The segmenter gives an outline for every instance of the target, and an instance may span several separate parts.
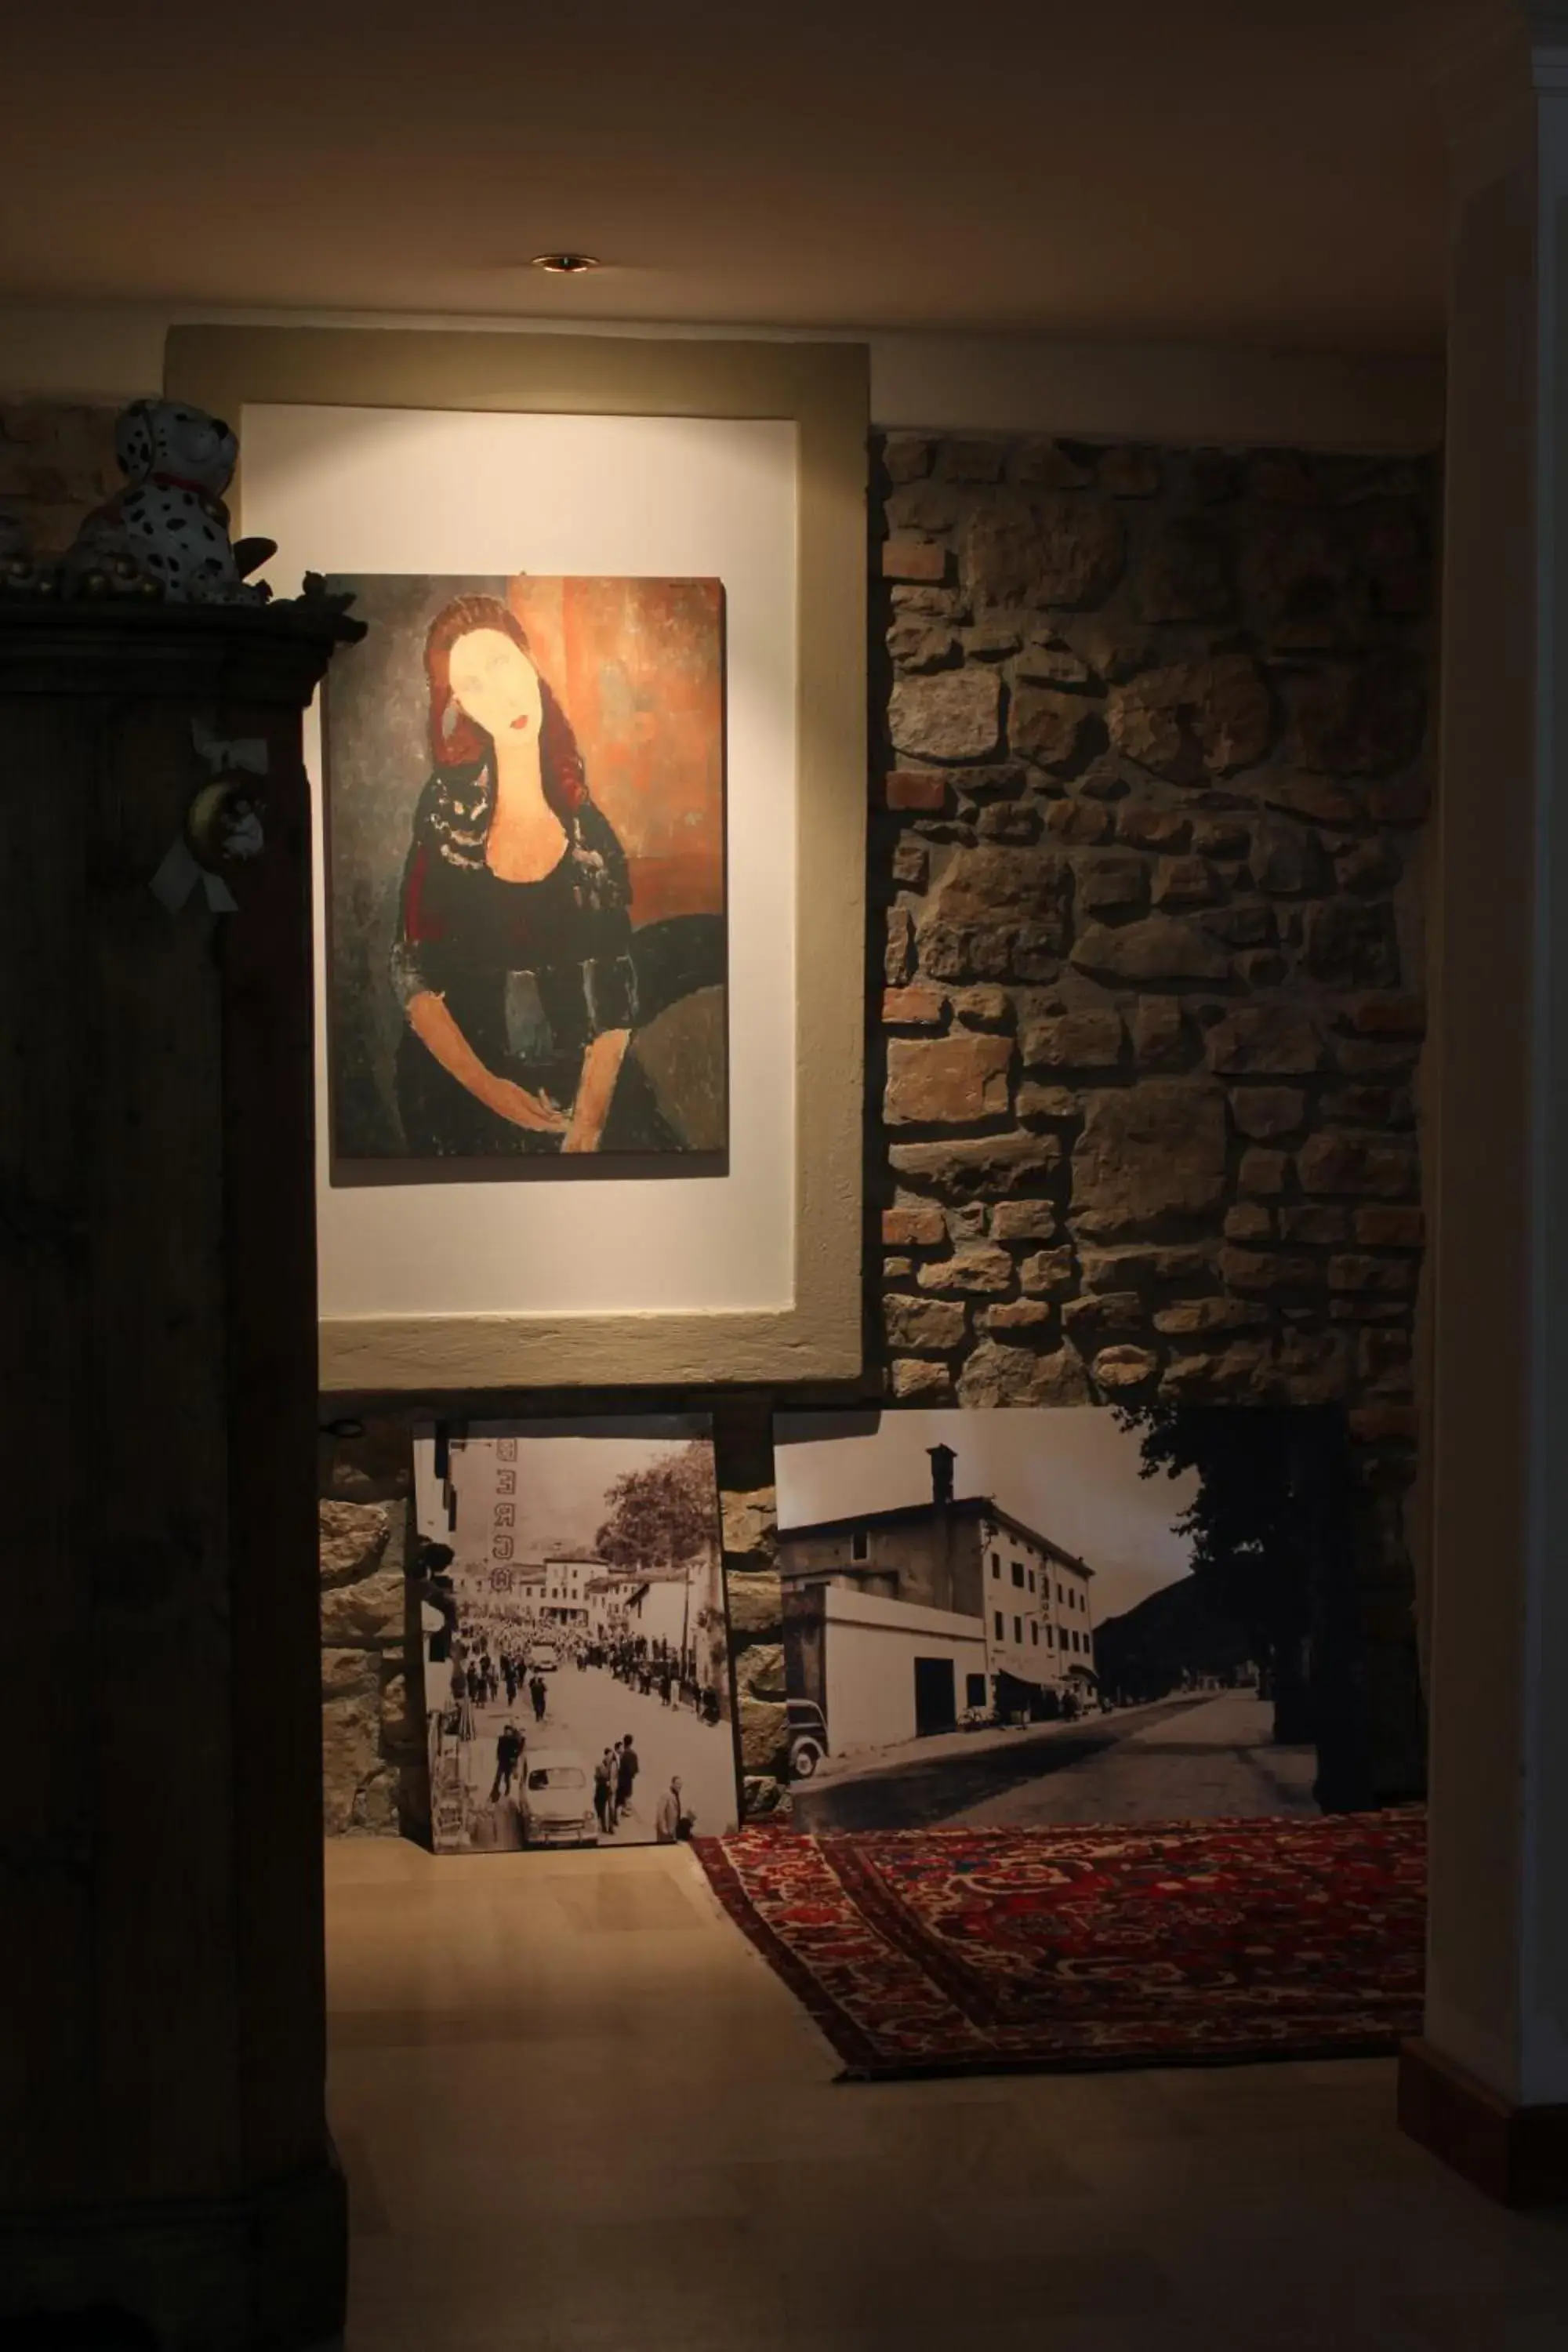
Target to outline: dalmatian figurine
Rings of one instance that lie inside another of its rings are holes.
[[[228,537],[228,513],[223,499],[237,458],[237,438],[226,423],[178,401],[140,399],[128,405],[116,423],[116,452],[127,483],[108,503],[85,520],[71,557],[96,563],[110,552],[131,558],[139,572],[173,602],[262,603],[269,593],[263,584],[247,583],[242,573],[274,551],[270,541],[241,541],[242,568]]]

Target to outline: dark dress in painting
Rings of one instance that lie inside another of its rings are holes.
[[[589,1044],[601,1034],[632,1029],[639,1018],[639,991],[626,856],[612,827],[587,796],[560,818],[568,839],[559,864],[537,882],[513,883],[496,877],[484,857],[495,794],[488,763],[434,773],[421,795],[402,886],[400,922],[392,961],[393,984],[405,1009],[422,992],[440,996],[475,1053],[489,1070],[571,1113]],[[563,1138],[521,1128],[494,1113],[445,1070],[411,1028],[405,1027],[397,1050],[396,1099],[407,1149],[416,1156],[484,1157],[559,1153]],[[623,1063],[598,1150],[668,1150],[679,1146],[634,1058]]]

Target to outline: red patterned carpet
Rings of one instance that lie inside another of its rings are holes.
[[[765,1826],[695,1843],[722,1905],[808,2009],[856,2078],[1051,2067],[1068,2069],[1384,2053],[1420,2028],[1426,1881],[1425,1816],[1416,1809],[1369,1815],[1065,1828],[800,1834]]]

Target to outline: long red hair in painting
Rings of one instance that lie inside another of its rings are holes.
[[[494,630],[505,635],[533,662],[528,637],[517,617],[501,599],[473,593],[451,600],[432,621],[424,646],[429,696],[428,731],[432,759],[437,771],[471,765],[485,759],[491,749],[490,738],[455,700],[449,675],[451,651],[460,638],[477,630]],[[571,722],[546,679],[539,673],[542,705],[540,744],[542,781],[545,799],[560,817],[578,812],[589,800],[584,765]]]

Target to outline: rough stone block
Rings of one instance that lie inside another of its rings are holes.
[[[782,1643],[761,1642],[752,1643],[738,1653],[734,1667],[736,1685],[743,1706],[746,1700],[782,1701],[787,1696],[784,1669],[784,1654]]]
[[[365,1826],[354,1812],[361,1790],[373,1780],[381,1769],[379,1708],[374,1691],[361,1695],[336,1696],[327,1700],[322,1708],[323,1826],[327,1836],[342,1836]]]
[[[934,978],[985,980],[1048,978],[1069,942],[1071,876],[1066,859],[1052,850],[988,845],[956,849],[938,878],[920,919],[919,943],[921,968]]]
[[[1042,641],[1032,641],[1020,649],[1013,670],[1016,680],[1024,683],[1057,687],[1079,687],[1090,685],[1093,676],[1089,665],[1061,638],[1053,633]]]
[[[784,1702],[773,1702],[745,1695],[739,1701],[739,1728],[742,1767],[747,1773],[783,1772],[787,1769],[788,1735],[787,1709]]]
[[[1114,851],[1097,856],[1081,856],[1075,861],[1078,908],[1081,914],[1096,916],[1142,913],[1148,905],[1151,875],[1146,862],[1133,852]]]
[[[929,1403],[952,1402],[953,1394],[951,1376],[944,1365],[932,1360],[895,1359],[890,1365],[890,1385],[893,1395],[901,1402]]]
[[[1323,1268],[1318,1260],[1300,1253],[1254,1251],[1226,1244],[1219,1251],[1218,1266],[1221,1277],[1232,1289],[1247,1293],[1260,1293],[1320,1286],[1323,1278]]]
[[[356,1646],[323,1648],[321,1654],[321,1684],[323,1699],[359,1697],[375,1693],[379,1686],[379,1652]]]
[[[1026,1028],[1020,1048],[1022,1062],[1029,1068],[1101,1070],[1115,1067],[1121,1056],[1123,1035],[1121,1015],[1113,1007],[1082,1009],[1048,1017]]]
[[[1135,801],[1117,812],[1116,827],[1119,837],[1131,847],[1176,856],[1187,850],[1192,839],[1192,822],[1184,814]]]
[[[981,605],[1085,608],[1100,604],[1120,578],[1125,557],[1125,534],[1119,516],[1106,501],[1089,497],[1047,495],[1031,501],[997,501],[979,507],[970,520],[964,541],[963,575]]]
[[[1061,1310],[1063,1328],[1075,1337],[1084,1332],[1101,1329],[1135,1330],[1141,1328],[1146,1317],[1142,1295],[1135,1290],[1092,1292],[1067,1301]]]
[[[909,536],[889,537],[882,545],[880,562],[882,577],[889,581],[939,584],[946,579],[949,561],[948,550],[939,541],[926,541]]]
[[[1241,1006],[1223,1016],[1207,1033],[1205,1055],[1212,1070],[1228,1075],[1306,1075],[1318,1070],[1322,1059],[1321,1041],[1310,1014],[1296,1007],[1278,1003]]]
[[[391,1531],[391,1515],[385,1505],[333,1499],[319,1502],[320,1574],[323,1587],[338,1586],[369,1575],[378,1567]]]
[[[1239,1189],[1246,1194],[1268,1197],[1277,1195],[1284,1190],[1289,1168],[1289,1156],[1281,1150],[1255,1147],[1243,1152],[1238,1173]]]
[[[1420,1249],[1426,1241],[1425,1212],[1416,1205],[1371,1204],[1356,1208],[1353,1219],[1355,1238],[1363,1247]]]
[[[1155,906],[1169,911],[1212,905],[1222,894],[1222,884],[1213,869],[1202,855],[1161,857],[1155,871],[1152,894]]]
[[[1160,1359],[1153,1350],[1129,1344],[1116,1344],[1100,1350],[1092,1360],[1093,1380],[1103,1391],[1121,1391],[1142,1386],[1153,1378],[1160,1367]]]
[[[1297,1131],[1305,1121],[1307,1101],[1301,1089],[1262,1086],[1233,1089],[1230,1097],[1232,1121],[1240,1134],[1255,1140],[1265,1140]]]
[[[1106,719],[1112,746],[1133,762],[1180,784],[1194,784],[1257,764],[1266,757],[1274,733],[1274,706],[1266,676],[1249,655],[1227,653],[1205,661],[1177,663],[1144,672],[1111,690]]]
[[[931,473],[937,445],[934,436],[910,433],[897,433],[887,436],[882,453],[883,468],[893,484],[903,484],[921,478]]]
[[[321,1596],[321,1628],[323,1647],[378,1646],[402,1643],[405,1628],[405,1584],[401,1568],[383,1570],[355,1582],[327,1588]]]
[[[1080,1105],[1078,1097],[1068,1088],[1026,1080],[1018,1087],[1015,1106],[1017,1117],[1026,1123],[1072,1121],[1079,1116]]]
[[[1072,1405],[1089,1402],[1089,1388],[1082,1362],[1073,1351],[1064,1349],[1047,1356],[1030,1349],[1012,1347],[987,1338],[974,1349],[960,1372],[957,1390],[960,1403],[969,1408],[1016,1405]]]
[[[1202,1245],[1132,1245],[1100,1249],[1085,1249],[1079,1254],[1084,1287],[1101,1290],[1141,1285],[1213,1280],[1208,1251]]]
[[[883,1299],[884,1324],[889,1347],[897,1352],[923,1351],[935,1354],[950,1353],[963,1344],[967,1328],[966,1309],[962,1302],[893,1295]]]
[[[1222,1089],[1205,1082],[1151,1079],[1134,1088],[1096,1094],[1089,1098],[1073,1163],[1072,1214],[1078,1229],[1089,1234],[1142,1232],[1171,1216],[1192,1218],[1214,1211],[1224,1197],[1226,1170],[1226,1103]]]
[[[1015,753],[1052,771],[1068,772],[1077,763],[1098,713],[1096,705],[1083,695],[1021,683],[1014,690],[1009,708],[1007,731],[1009,746]]]
[[[1203,521],[1178,517],[1168,520],[1155,534],[1146,551],[1134,584],[1134,603],[1140,618],[1148,623],[1192,622],[1226,618],[1234,607],[1234,591],[1230,549],[1222,534]]]
[[[1368,812],[1360,789],[1320,776],[1303,775],[1287,768],[1265,769],[1252,783],[1263,805],[1315,824],[1352,829],[1366,823]]]
[[[1413,1382],[1413,1350],[1410,1336],[1404,1328],[1365,1328],[1357,1333],[1356,1356],[1358,1379],[1369,1389],[1401,1396],[1410,1395]]]
[[[1140,997],[1129,1022],[1134,1057],[1141,1067],[1159,1069],[1179,1066],[1186,1060],[1186,1037],[1179,1000],[1166,997]]]
[[[1400,976],[1399,947],[1393,908],[1385,903],[1371,903],[1351,898],[1339,898],[1315,903],[1306,909],[1303,929],[1303,957],[1310,976],[1328,987],[1396,989]]]
[[[1306,769],[1331,775],[1386,775],[1409,765],[1421,751],[1426,719],[1426,693],[1417,663],[1404,654],[1389,653],[1358,662],[1328,665],[1300,681],[1294,695],[1288,751]]]
[[[1002,1031],[1011,1030],[1016,1021],[1016,1007],[1012,997],[1005,988],[997,985],[977,983],[954,992],[952,1000],[954,1015],[966,1027]]]
[[[1040,1295],[1058,1292],[1070,1288],[1076,1274],[1075,1255],[1071,1247],[1065,1245],[1036,1253],[1024,1259],[1019,1269],[1020,1286],[1026,1294]]]
[[[916,1277],[921,1290],[938,1293],[1004,1293],[1013,1286],[1014,1264],[1006,1250],[997,1245],[975,1243],[956,1250],[949,1258],[921,1265]]]
[[[983,1328],[992,1333],[1041,1329],[1057,1320],[1057,1308],[1044,1299],[1023,1298],[992,1305],[983,1310],[980,1318]]]
[[[1283,1206],[1279,1212],[1279,1228],[1282,1238],[1289,1243],[1331,1248],[1341,1244],[1347,1238],[1348,1223],[1345,1211],[1338,1206],[1313,1204]]]
[[[1163,474],[1160,454],[1146,446],[1124,445],[1105,448],[1100,455],[1097,471],[1100,487],[1118,498],[1145,498],[1157,496],[1163,487]]]
[[[1357,1035],[1373,1039],[1420,1040],[1426,1031],[1426,1009],[1422,998],[1413,993],[1395,992],[1361,995],[1340,1009],[1339,1024],[1352,1029]]]
[[[949,625],[933,623],[921,615],[900,614],[885,634],[889,655],[900,669],[920,674],[959,666],[963,658],[963,650],[959,638]]]
[[[1114,817],[1110,810],[1091,800],[1064,799],[1053,802],[1047,814],[1047,828],[1057,840],[1075,845],[1090,845],[1105,841],[1113,832]]]
[[[1342,1292],[1372,1293],[1391,1296],[1406,1296],[1415,1290],[1417,1275],[1417,1261],[1412,1257],[1389,1258],[1348,1253],[1334,1256],[1329,1261],[1328,1278],[1331,1289]]]
[[[900,1143],[889,1147],[889,1158],[895,1173],[952,1198],[994,1198],[1037,1192],[1063,1163],[1062,1146],[1056,1137],[1020,1129],[1000,1136],[956,1140]]]
[[[937,1026],[943,1021],[948,1001],[942,991],[923,983],[917,982],[883,992],[882,1018],[886,1026]]]
[[[776,1558],[777,1525],[777,1498],[775,1486],[769,1486],[749,1489],[732,1489],[721,1492],[721,1542],[726,1561],[758,1569],[771,1568]]]
[[[900,677],[894,685],[889,700],[889,720],[892,742],[900,751],[932,760],[953,761],[984,759],[997,749],[1000,738],[1000,683],[994,670],[979,665],[920,676]]]
[[[1406,1144],[1326,1132],[1309,1139],[1298,1155],[1298,1173],[1302,1191],[1315,1194],[1369,1194],[1393,1200],[1406,1199],[1416,1191],[1418,1172],[1415,1151]]]
[[[1249,1244],[1270,1239],[1274,1232],[1274,1222],[1270,1211],[1256,1201],[1237,1202],[1226,1210],[1223,1223],[1223,1232],[1227,1240]]]
[[[1071,951],[1071,961],[1082,971],[1112,981],[1136,984],[1163,980],[1221,981],[1229,975],[1229,958],[1222,945],[1188,922],[1158,913],[1115,928],[1093,921],[1084,928]]]
[[[1009,1108],[1011,1045],[1007,1038],[964,1031],[934,1040],[892,1038],[889,1041],[885,1116],[889,1126],[968,1124],[1005,1114]]]
[[[949,780],[936,771],[896,769],[885,775],[883,791],[885,803],[889,810],[911,813],[940,814],[946,808],[949,790]]]
[[[939,1209],[931,1203],[915,1206],[896,1206],[883,1211],[881,1217],[881,1238],[885,1247],[901,1248],[936,1246],[944,1242],[947,1236],[945,1223]]]
[[[955,493],[942,484],[930,481],[920,481],[898,487],[885,502],[885,511],[892,536],[911,532],[919,535],[940,534],[952,529],[958,518],[961,503]]]
[[[1256,1302],[1229,1297],[1205,1297],[1173,1301],[1154,1312],[1152,1318],[1153,1328],[1163,1335],[1189,1337],[1257,1327],[1268,1320],[1268,1309]]]
[[[1037,1240],[1046,1241],[1053,1239],[1058,1230],[1058,1217],[1052,1206],[1042,1202],[1016,1201],[998,1202],[990,1212],[989,1229],[994,1238],[1003,1241]]]

